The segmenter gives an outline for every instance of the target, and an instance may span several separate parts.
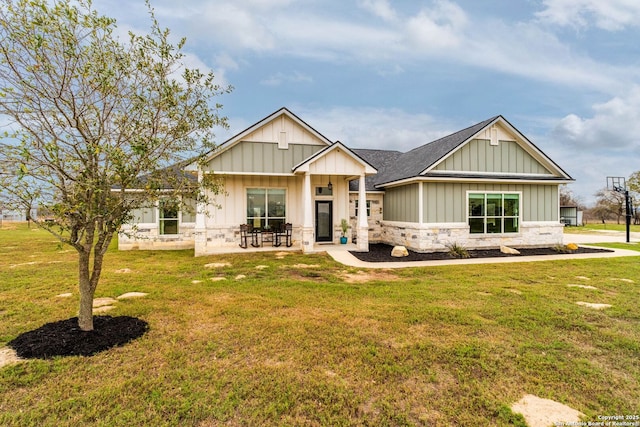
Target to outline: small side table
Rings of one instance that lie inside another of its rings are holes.
[[[274,231],[270,230],[263,230],[261,233],[261,246],[263,246],[265,242],[270,242],[273,247],[274,243]]]

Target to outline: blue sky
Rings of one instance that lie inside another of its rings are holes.
[[[151,0],[159,22],[177,38],[186,37],[186,66],[214,72],[221,83],[234,85],[234,92],[219,98],[232,129],[217,132],[219,143],[285,105],[330,140],[339,140],[353,148],[384,148],[405,151],[500,113],[577,180],[569,187],[584,203],[593,203],[593,194],[606,185],[606,176],[626,176],[640,169],[640,4],[635,0],[435,0],[412,1],[355,0]],[[115,0],[94,0],[98,12],[118,19],[119,31],[146,32],[150,24],[143,1]]]

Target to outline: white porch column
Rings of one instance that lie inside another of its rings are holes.
[[[302,187],[303,215],[302,240],[302,248],[303,252],[312,252],[314,245],[314,236],[313,213],[311,183],[311,176],[307,171],[304,176],[303,189]]]
[[[358,216],[357,239],[357,251],[367,252],[369,251],[368,232],[369,230],[367,218],[366,193],[365,182],[365,174],[361,173],[359,180]]]
[[[206,252],[206,244],[207,240],[206,233],[206,225],[207,205],[201,200],[197,200],[194,236],[194,247],[195,255],[197,256]],[[203,181],[204,173],[200,167],[198,169],[198,182],[200,186],[200,191],[203,191],[201,186]]]

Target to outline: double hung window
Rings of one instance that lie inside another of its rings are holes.
[[[164,235],[173,235],[178,234],[178,229],[179,221],[178,217],[179,213],[179,202],[171,199],[161,199],[159,203],[159,234]]]

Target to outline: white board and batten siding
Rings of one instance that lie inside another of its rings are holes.
[[[317,174],[324,175],[335,175],[358,176],[362,173],[363,169],[362,163],[358,162],[350,156],[344,153],[340,148],[337,148],[321,156],[309,163],[308,171],[313,175]]]
[[[275,119],[254,130],[250,133],[242,137],[242,141],[263,142],[271,142],[278,143],[284,148],[288,144],[318,145],[327,146],[327,142],[322,140],[286,115],[283,114]]]

